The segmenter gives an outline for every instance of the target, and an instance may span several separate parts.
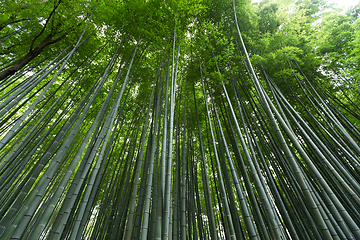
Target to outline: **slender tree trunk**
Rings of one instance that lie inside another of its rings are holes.
[[[33,49],[30,50],[25,56],[21,58],[15,63],[10,67],[0,72],[0,80],[2,80],[12,75],[25,66],[40,54],[47,46],[55,43],[61,40],[66,37],[66,34],[63,35],[55,39],[52,39],[54,35],[53,34],[49,34],[46,38]]]

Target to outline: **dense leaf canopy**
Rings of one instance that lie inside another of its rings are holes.
[[[323,1],[264,0],[256,4],[246,0],[14,0],[0,3],[0,239],[360,239],[360,87],[359,83],[360,71],[360,4],[345,11]]]

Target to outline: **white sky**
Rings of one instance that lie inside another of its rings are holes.
[[[347,8],[351,6],[353,6],[359,3],[360,1],[360,0],[330,0],[329,2],[335,3],[340,7],[342,7],[346,9]]]
[[[360,0],[327,0],[330,2],[335,3],[338,5],[336,6],[343,7],[345,9],[346,9],[351,6],[353,6],[359,3],[360,1]],[[259,2],[262,0],[254,0],[251,2]]]

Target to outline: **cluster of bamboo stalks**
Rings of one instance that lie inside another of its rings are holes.
[[[329,98],[303,74],[302,79],[295,75],[297,86],[301,88],[307,102],[298,97],[298,108],[293,107],[272,79],[262,70],[262,82],[252,67],[236,21],[239,54],[243,56],[247,79],[232,75],[218,79],[217,96],[209,82],[205,64],[199,55],[197,84],[190,86],[179,63],[181,45],[175,29],[171,47],[165,49],[147,96],[137,96],[135,90],[141,83],[134,81],[144,53],[135,43],[130,54],[123,52],[121,45],[98,75],[89,74],[89,70],[105,47],[99,48],[84,61],[84,66],[71,73],[64,73],[68,62],[87,39],[84,32],[78,41],[66,49],[40,70],[33,72],[34,65],[2,81],[0,87],[0,239],[234,239],[360,239],[360,131],[335,106]],[[215,68],[220,75],[226,69]],[[292,67],[298,68],[297,64],[288,62]]]

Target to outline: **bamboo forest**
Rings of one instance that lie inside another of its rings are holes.
[[[326,0],[264,0],[256,2],[249,0],[0,0],[0,239],[140,239],[144,240],[247,239],[360,239],[360,4],[344,8]]]

